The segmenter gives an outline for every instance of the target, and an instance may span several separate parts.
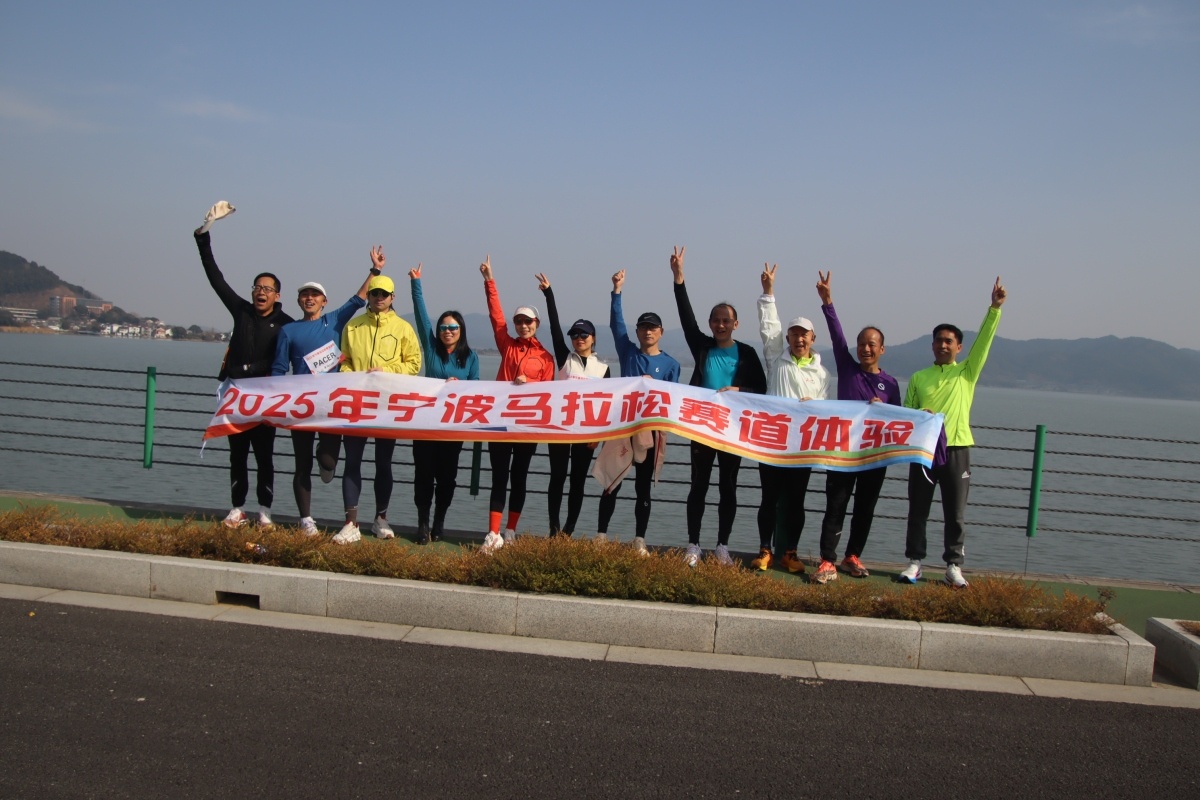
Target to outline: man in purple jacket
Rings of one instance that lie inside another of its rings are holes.
[[[857,336],[857,362],[852,356],[832,302],[831,272],[819,273],[819,280],[816,286],[830,333],[837,373],[837,400],[849,401],[881,402],[903,405],[897,380],[882,370],[878,362],[885,352],[883,331],[871,326],[862,329]],[[820,547],[823,568],[828,561],[830,570],[837,557],[837,549],[847,508],[853,493],[855,497],[850,536],[841,569],[853,577],[866,577],[868,572],[860,560],[872,524],[874,511],[886,474],[886,467],[854,472],[826,471],[827,504],[822,526]]]

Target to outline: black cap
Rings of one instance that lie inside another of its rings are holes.
[[[572,324],[568,331],[568,336],[571,336],[578,332],[586,334],[595,337],[595,327],[591,322],[585,319],[579,319]]]
[[[648,312],[641,315],[637,321],[637,327],[654,327],[661,328],[663,327],[661,319],[658,315],[652,312]]]

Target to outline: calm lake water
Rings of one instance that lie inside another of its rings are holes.
[[[977,394],[972,420],[976,430],[972,493],[968,513],[967,567],[1200,583],[1200,403],[1109,397],[988,388],[985,375]],[[229,502],[226,446],[222,439],[201,448],[201,432],[215,406],[216,375],[224,345],[60,335],[0,334],[5,372],[0,393],[0,449],[5,450],[0,485],[10,490],[50,492],[106,499],[168,503],[224,512]],[[683,500],[687,492],[687,442],[672,436],[663,483],[656,488],[650,543],[680,546],[686,543]],[[903,561],[906,469],[891,468],[865,557],[869,560]],[[465,450],[459,488],[447,522],[454,529],[482,530],[487,518],[488,457],[483,453],[482,492],[473,498],[468,492],[470,447]],[[739,514],[730,548],[747,552],[756,550],[757,468],[749,461],[742,464]],[[1039,533],[1031,540],[1024,535],[1035,426],[1049,426]],[[159,370],[154,468],[141,468],[145,370],[150,365]],[[413,524],[410,452],[403,442],[396,455],[396,485],[389,517],[400,524]],[[283,432],[277,440],[275,514],[293,516],[290,438]],[[816,555],[823,498],[823,478],[817,473],[811,483],[801,552]],[[315,479],[313,509],[318,520],[341,518],[340,480],[325,486]],[[530,493],[520,527],[541,534],[547,527],[544,496]],[[624,486],[610,533],[631,536],[633,486]],[[577,536],[594,532],[598,488],[590,481]],[[532,493],[544,489],[548,467],[541,445],[528,479]],[[716,511],[706,514],[702,546],[715,546]],[[930,521],[930,553],[934,562],[940,554],[940,521]],[[370,518],[374,496],[364,487],[361,516]],[[495,356],[481,359],[484,377],[495,375]],[[368,451],[365,476],[373,474]]]

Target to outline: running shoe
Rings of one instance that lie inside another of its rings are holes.
[[[921,562],[918,560],[912,560],[907,568],[900,573],[897,578],[898,581],[912,584],[916,584],[920,580],[922,575],[921,568]]]
[[[640,556],[648,556],[649,554],[645,541],[645,538],[641,536],[636,536],[632,541],[631,546]]]
[[[805,566],[803,562],[798,556],[795,550],[789,550],[784,555],[782,559],[782,564],[789,573],[796,574],[805,574]]]
[[[696,567],[701,559],[702,552],[700,547],[695,544],[689,544],[685,552],[684,559],[685,564],[690,567]]]
[[[952,588],[967,588],[969,584],[962,574],[961,567],[955,564],[948,564],[945,575],[944,582]]]
[[[760,548],[759,556],[751,561],[751,565],[755,570],[764,571],[768,570],[772,562],[772,554],[769,548]]]
[[[723,544],[719,544],[714,551],[714,555],[718,563],[724,565],[733,565],[734,561],[730,554],[727,546]]]
[[[238,528],[247,523],[247,515],[239,508],[232,508],[223,521],[224,525],[229,528]]]
[[[837,569],[833,562],[826,560],[822,560],[813,576],[813,580],[819,584],[824,584],[836,580],[838,576]]]
[[[333,542],[339,544],[348,544],[360,541],[362,537],[359,528],[355,522],[347,522],[339,532],[332,537]]]
[[[495,532],[489,532],[485,538],[480,549],[482,553],[490,555],[504,546],[505,539]]]
[[[306,536],[316,536],[320,535],[320,531],[312,517],[305,517],[300,520],[299,529]]]
[[[597,543],[604,543],[608,541],[608,537],[606,533],[600,532],[595,535],[593,541]]]
[[[509,528],[504,530],[503,535],[503,540],[505,544],[509,544],[513,542],[517,536],[516,530]]]
[[[852,577],[859,578],[869,577],[869,573],[858,557],[853,555],[847,555],[841,563],[842,570]]]
[[[381,516],[376,516],[372,526],[372,531],[378,539],[391,539],[395,538],[395,534],[385,517]]]
[[[273,522],[268,511],[260,511],[258,515],[257,526],[260,530],[265,530],[273,527]]]

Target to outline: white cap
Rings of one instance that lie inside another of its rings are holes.
[[[520,306],[514,313],[513,317],[524,316],[534,320],[540,320],[539,314],[536,307],[528,306]]]
[[[322,295],[327,296],[325,289],[320,283],[314,282],[307,282],[299,287],[297,291],[299,293],[307,289],[314,289],[320,292]]]
[[[798,317],[792,319],[788,324],[787,329],[789,330],[795,327],[800,327],[807,331],[814,331],[813,324],[808,318],[802,317]]]

